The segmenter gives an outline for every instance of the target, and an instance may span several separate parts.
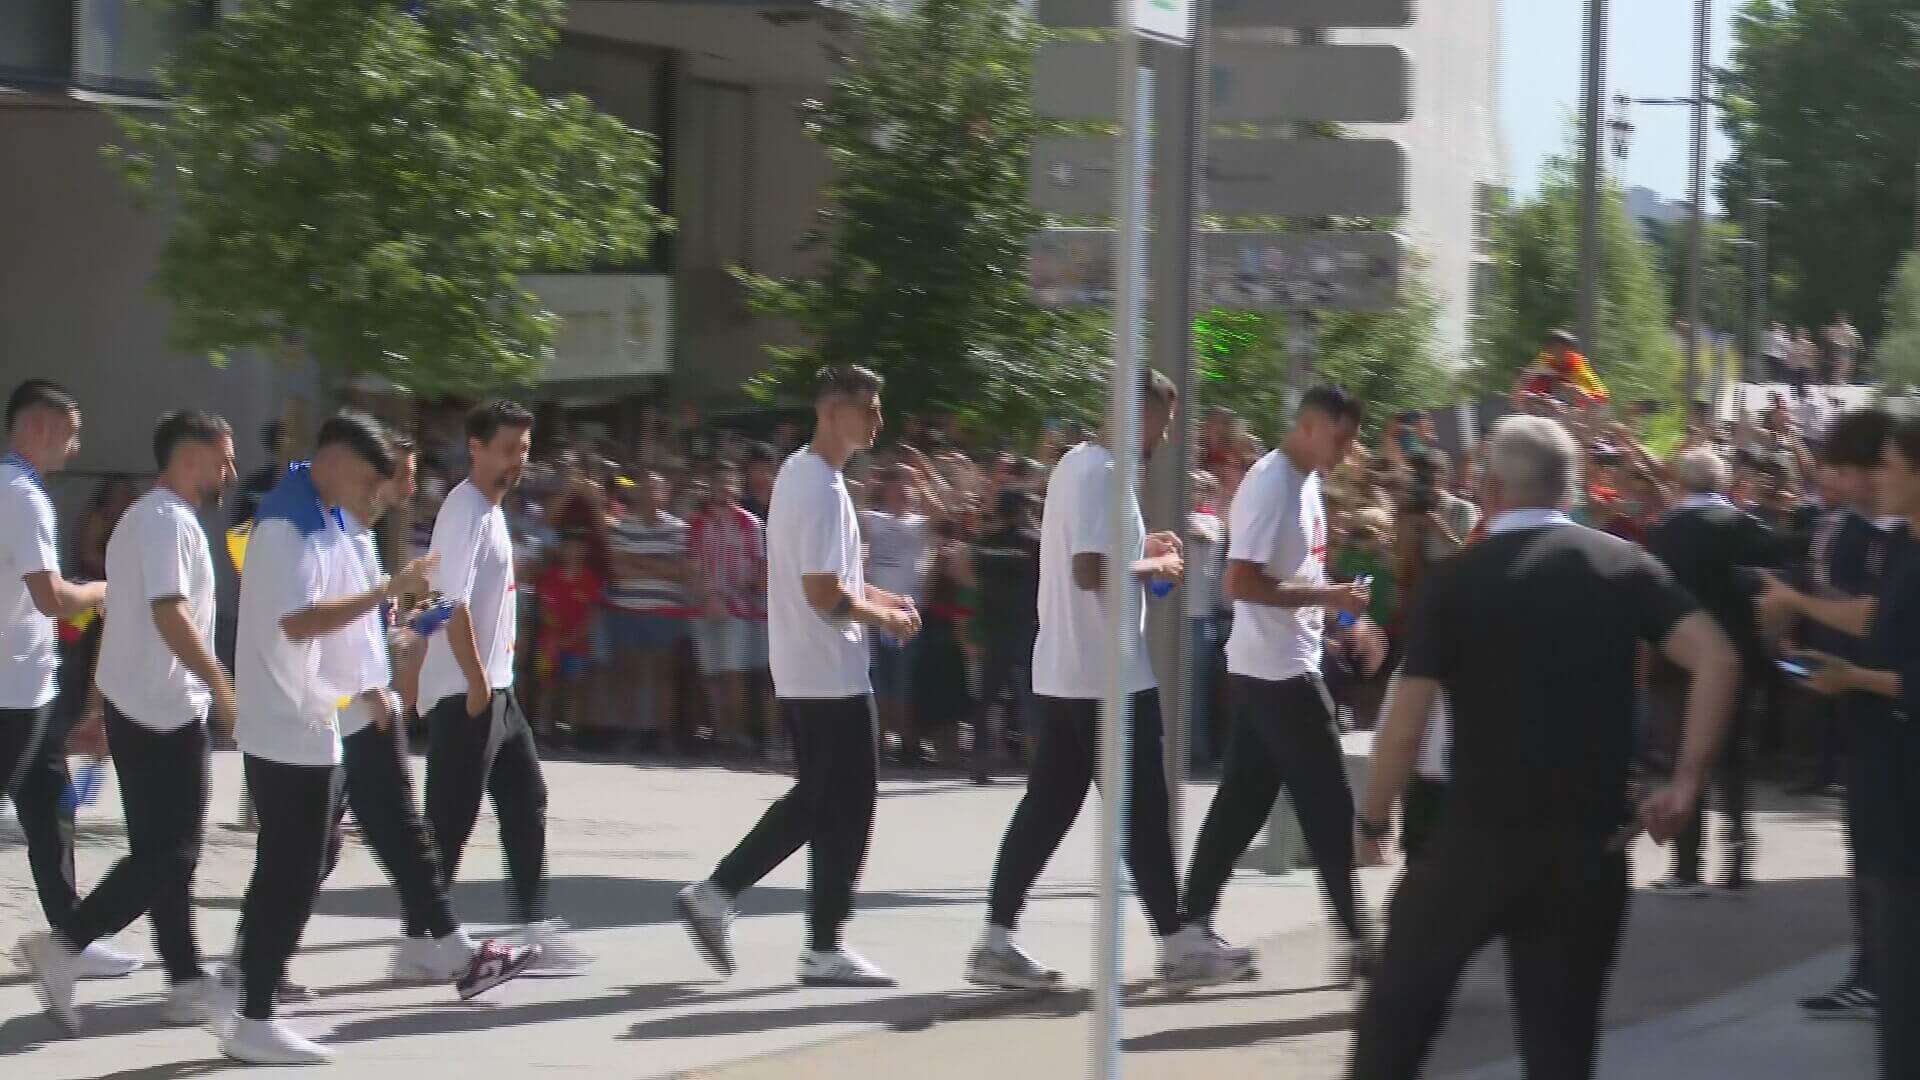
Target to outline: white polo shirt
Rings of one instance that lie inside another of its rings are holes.
[[[835,621],[815,610],[806,599],[803,578],[810,575],[832,575],[855,597],[863,597],[866,588],[859,521],[842,474],[807,446],[791,455],[782,466],[773,485],[767,521],[769,648],[770,667],[777,698],[801,700],[831,700],[858,697],[871,693],[866,627],[850,619]]]
[[[516,587],[512,541],[503,511],[466,479],[447,494],[435,522],[429,551],[440,558],[430,586],[455,604],[467,607],[480,660],[493,690],[511,689],[514,681],[514,653],[517,635]],[[446,698],[466,695],[466,679],[448,644],[448,634],[442,631],[429,640],[420,678],[419,701],[423,713]]]
[[[1228,560],[1257,563],[1268,578],[1291,585],[1316,586],[1327,584],[1328,527],[1318,474],[1301,475],[1280,449],[1270,451],[1246,474],[1236,494],[1230,513]],[[1229,673],[1275,682],[1321,672],[1324,611],[1321,607],[1282,608],[1236,601],[1232,630],[1226,649]]]
[[[282,628],[282,618],[338,593],[343,561],[354,557],[352,544],[332,510],[322,507],[305,467],[297,466],[264,498],[250,538],[241,586],[235,661],[237,706],[236,742],[244,753],[270,761],[297,766],[335,766],[342,760],[337,714],[345,690],[322,674],[334,670],[336,653],[327,649],[350,640],[347,630],[304,641],[291,641]]]
[[[356,734],[374,721],[362,695],[374,690],[386,690],[391,686],[392,674],[388,637],[391,610],[384,604],[343,629],[338,649],[327,649],[323,660],[333,681],[353,700],[340,710],[339,727],[343,738]],[[383,575],[373,530],[344,512],[342,516],[353,557],[340,560],[340,581],[332,591],[334,595],[356,595],[376,589]]]
[[[1109,554],[1115,462],[1109,450],[1095,442],[1084,442],[1062,456],[1048,484],[1043,511],[1038,599],[1039,626],[1032,666],[1034,693],[1047,697],[1082,700],[1103,698],[1106,692],[1107,622],[1104,591],[1081,590],[1073,579],[1072,564],[1075,554]],[[1141,588],[1140,618],[1127,627],[1130,654],[1127,689],[1134,694],[1157,686],[1144,642],[1145,596]],[[1132,554],[1122,572],[1145,555],[1145,527],[1136,492],[1120,493],[1128,502],[1128,534],[1122,549]]]
[[[152,605],[158,601],[176,597],[185,600],[190,622],[209,651],[214,647],[216,588],[209,542],[193,508],[173,491],[158,486],[133,502],[117,523],[106,548],[108,583],[107,611],[95,677],[101,695],[123,716],[155,732],[173,732],[206,717],[211,703],[211,689],[178,658],[158,633]]]
[[[42,708],[55,698],[58,658],[54,620],[38,611],[24,582],[26,576],[44,571],[59,572],[54,509],[36,471],[20,457],[10,454],[0,457],[0,709],[23,710]]]

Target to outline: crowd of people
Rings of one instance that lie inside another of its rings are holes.
[[[1141,610],[1183,586],[1192,635],[1192,763],[1221,777],[1183,880],[1169,826],[1159,690],[1141,622],[1128,623],[1133,729],[1127,864],[1160,942],[1159,978],[1181,990],[1250,977],[1257,961],[1211,928],[1222,890],[1283,789],[1290,795],[1340,934],[1343,977],[1372,986],[1360,1018],[1355,1077],[1416,1076],[1465,960],[1491,937],[1507,938],[1522,1002],[1523,1055],[1538,1075],[1590,1075],[1601,994],[1625,910],[1624,844],[1641,828],[1676,844],[1664,894],[1706,896],[1701,798],[1711,789],[1728,820],[1722,891],[1752,888],[1755,852],[1747,817],[1754,766],[1802,748],[1809,790],[1846,793],[1860,885],[1860,965],[1844,985],[1802,1002],[1811,1015],[1880,1016],[1889,1076],[1907,1075],[1915,887],[1902,859],[1904,731],[1873,718],[1874,743],[1835,718],[1904,716],[1906,547],[1878,518],[1909,512],[1895,463],[1920,464],[1912,429],[1870,409],[1832,416],[1804,387],[1726,419],[1701,406],[1671,453],[1652,452],[1564,334],[1556,335],[1484,439],[1412,410],[1387,418],[1371,448],[1360,447],[1366,404],[1334,386],[1307,391],[1285,436],[1268,448],[1224,407],[1202,416],[1190,519],[1149,532],[1135,493],[1117,491],[1106,433],[1053,424],[1033,454],[964,448],[950,422],[914,421],[880,450],[882,380],[855,366],[822,371],[810,439],[786,424],[762,442],[694,426],[626,448],[548,438],[536,459],[534,415],[494,401],[414,440],[359,412],[333,415],[297,453],[277,428],[265,434],[277,462],[242,482],[228,544],[213,544],[199,516],[235,482],[232,433],[216,415],[173,412],[155,428],[156,486],[103,489],[82,522],[68,579],[43,481],[77,450],[80,405],[53,382],[29,380],[9,398],[2,634],[18,662],[0,684],[0,753],[50,927],[19,947],[51,1016],[76,1032],[75,981],[127,966],[101,939],[149,914],[168,974],[168,1020],[212,1025],[230,1057],[261,1064],[324,1061],[330,1052],[274,1020],[274,1005],[302,994],[287,972],[350,810],[403,899],[394,975],[478,994],[535,967],[575,970],[589,960],[547,907],[542,744],[773,760],[794,770],[795,787],[677,906],[697,950],[727,975],[735,899],[803,846],[811,857],[805,985],[893,985],[844,940],[871,831],[879,764],[964,766],[982,783],[1012,758],[1027,765],[1027,788],[992,869],[988,919],[965,976],[983,987],[1053,988],[1064,979],[1014,943],[1018,915],[1093,784],[1114,572],[1131,576]],[[212,744],[229,735],[242,753],[260,839],[231,964],[203,967],[191,917]],[[110,753],[121,778],[129,856],[83,898],[74,884],[68,746]],[[459,927],[447,897],[484,797],[499,819],[517,940],[475,942]],[[56,621],[98,641],[80,729],[70,741],[55,719]],[[1356,889],[1356,869],[1381,859],[1396,816],[1410,868],[1381,929]],[[1142,451],[1151,458],[1180,410],[1177,388],[1151,372],[1140,386]],[[1357,806],[1337,734],[1379,726],[1373,774]],[[240,584],[230,640],[218,627],[217,553]],[[424,804],[402,765],[410,726],[427,738]]]

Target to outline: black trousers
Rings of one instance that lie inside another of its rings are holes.
[[[1496,939],[1505,941],[1521,1059],[1527,1080],[1587,1080],[1595,1071],[1604,987],[1615,963],[1628,905],[1628,863],[1624,854],[1607,850],[1607,837],[1573,840],[1557,834],[1502,835],[1450,820],[1443,824],[1423,858],[1410,862],[1391,903],[1383,960],[1358,1018],[1351,1080],[1411,1080],[1420,1075],[1466,964],[1482,947]]]
[[[499,827],[514,919],[526,924],[546,918],[547,883],[546,862],[547,849],[546,818],[548,795],[533,734],[514,691],[495,690],[485,717],[468,716],[463,695],[450,696],[433,705],[427,717],[430,741],[425,789],[425,812],[438,849],[442,891],[449,891],[480,810],[482,796],[491,798]]]
[[[409,937],[446,937],[456,929],[432,836],[416,807],[411,779],[398,732],[370,725],[343,739],[344,798],[337,801],[331,831],[326,873],[329,877],[338,860],[341,843],[340,821],[350,807],[366,842],[396,888],[401,902],[403,933]]]
[[[981,666],[980,694],[974,727],[975,757],[997,758],[1003,750],[1005,733],[1009,731],[1027,732],[1032,726],[1034,709],[1031,673],[1031,661],[1034,638],[1033,632],[1020,631],[990,636],[987,640]],[[990,723],[995,707],[1000,709],[1001,720],[997,726]]]
[[[1920,872],[1873,871],[1861,876],[1862,913],[1867,919],[1866,933],[1868,953],[1872,955],[1879,1005],[1878,1015],[1880,1074],[1883,1080],[1905,1080],[1920,1075]]]
[[[341,788],[342,771],[336,767],[289,765],[247,755],[244,759],[245,776],[258,818],[255,867],[242,905],[238,941],[242,979],[242,1015],[252,1020],[272,1019],[274,992],[284,979],[288,962],[298,947],[325,872],[329,837]]]
[[[1283,786],[1290,794],[1306,842],[1334,914],[1349,940],[1364,936],[1355,878],[1353,843],[1355,811],[1335,722],[1317,679],[1303,677],[1277,682],[1236,675],[1230,680],[1231,731],[1220,785],[1198,836],[1186,885],[1186,915],[1189,922],[1210,923],[1230,874],[1268,818]]]
[[[818,700],[782,699],[778,701],[793,731],[796,781],[790,791],[767,809],[758,823],[716,867],[710,880],[731,897],[745,892],[804,846],[809,851],[808,916],[811,949],[825,952],[839,947],[841,929],[851,915],[853,894],[870,845],[877,791],[877,745],[872,697],[866,695],[844,699]]]
[[[1402,850],[1409,861],[1419,858],[1427,851],[1441,819],[1447,787],[1447,782],[1416,776],[1410,782],[1402,801]]]
[[[31,710],[0,710],[0,774],[27,842],[30,868],[42,908],[49,926],[67,936],[73,931],[72,921],[79,904],[74,859],[74,811],[62,805],[70,780],[65,747],[67,731],[65,723],[57,720],[53,702]]]
[[[990,890],[990,921],[996,926],[1012,930],[1025,904],[1030,890],[1080,813],[1090,787],[1098,778],[1100,701],[1041,697],[1032,733],[1034,748],[1027,790],[1009,824],[996,863]],[[1163,751],[1163,729],[1157,691],[1149,690],[1133,695],[1126,858],[1140,897],[1156,933],[1164,937],[1181,929]]]
[[[1751,784],[1749,764],[1751,752],[1746,740],[1750,726],[1746,720],[1752,700],[1743,700],[1738,707],[1735,724],[1715,763],[1711,778],[1711,793],[1716,797],[1720,811],[1728,818],[1724,838],[1729,854],[1729,871],[1744,875],[1750,868],[1752,827],[1750,814]],[[1687,824],[1674,841],[1672,871],[1674,877],[1687,881],[1699,881],[1702,874],[1702,851],[1705,841],[1705,820],[1706,798],[1704,794]]]
[[[155,944],[171,984],[204,977],[193,919],[193,884],[204,841],[210,784],[210,748],[206,724],[199,718],[173,732],[159,733],[138,724],[107,702],[104,727],[120,785],[129,849],[80,903],[67,939],[77,950],[123,929],[144,914],[150,917]]]

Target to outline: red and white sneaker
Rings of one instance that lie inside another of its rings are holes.
[[[539,948],[527,946],[504,946],[493,940],[488,940],[481,943],[475,951],[465,974],[456,981],[457,993],[462,1000],[469,1000],[524,973],[539,956]]]

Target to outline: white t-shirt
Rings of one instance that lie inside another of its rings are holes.
[[[1277,448],[1258,461],[1243,479],[1231,507],[1229,560],[1256,563],[1270,579],[1283,583],[1309,586],[1326,585],[1327,521],[1318,474],[1303,476]],[[1285,608],[1236,601],[1232,631],[1226,649],[1229,673],[1275,682],[1321,672],[1324,610],[1318,607]]]
[[[517,621],[513,548],[504,513],[468,480],[457,485],[446,497],[435,523],[430,551],[440,557],[430,586],[457,605],[467,604],[476,648],[493,690],[513,687]],[[467,682],[449,646],[447,632],[441,631],[430,638],[420,677],[419,700],[423,712],[448,697],[466,695]]]
[[[0,709],[26,710],[40,708],[55,699],[58,658],[54,620],[38,611],[23,579],[38,572],[59,572],[54,511],[37,475],[20,460],[10,455],[0,459]]]
[[[803,577],[813,575],[834,575],[855,598],[865,594],[859,519],[841,474],[808,446],[789,456],[777,475],[771,495],[767,525],[769,656],[776,696],[783,699],[829,700],[859,697],[871,692],[865,627],[851,620],[834,621],[815,610],[806,600]]]
[[[1043,513],[1038,601],[1040,623],[1034,650],[1032,678],[1036,695],[1077,700],[1102,699],[1106,694],[1107,622],[1104,590],[1082,590],[1074,582],[1072,564],[1075,554],[1108,554],[1114,480],[1113,455],[1099,443],[1085,442],[1063,454],[1048,483]],[[1156,682],[1144,643],[1145,595],[1141,589],[1140,619],[1128,628],[1129,674],[1126,687],[1131,694],[1155,688]],[[1145,528],[1136,493],[1127,491],[1129,534],[1122,549],[1132,553],[1128,564],[1145,556]]]
[[[257,520],[250,538],[242,578],[235,661],[237,706],[236,740],[243,753],[278,763],[301,766],[334,766],[342,759],[336,715],[346,689],[328,682],[322,672],[336,667],[327,647],[351,644],[348,630],[301,641],[290,640],[282,628],[282,618],[335,595],[343,561],[353,557],[351,542],[329,512],[320,516],[320,524],[277,517]]]
[[[155,601],[178,597],[186,601],[190,621],[209,653],[214,647],[216,588],[208,539],[192,507],[173,491],[157,487],[133,502],[116,525],[105,550],[108,579],[107,611],[95,679],[102,696],[125,717],[157,732],[173,732],[207,716],[212,694],[200,677],[189,670],[159,635],[152,607]]]
[[[388,689],[392,680],[388,638],[388,609],[384,606],[369,612],[342,631],[339,648],[326,650],[327,678],[354,699],[348,707],[341,709],[338,722],[343,738],[358,733],[373,720],[361,697],[368,691]],[[340,561],[340,579],[331,591],[335,595],[357,595],[376,589],[383,575],[372,530],[348,515],[345,520],[352,557]]]
[[[874,586],[889,592],[918,600],[922,598],[926,575],[931,563],[932,549],[929,543],[929,519],[924,515],[913,513],[894,514],[878,510],[867,510],[860,514],[861,531],[868,548],[868,578]]]

